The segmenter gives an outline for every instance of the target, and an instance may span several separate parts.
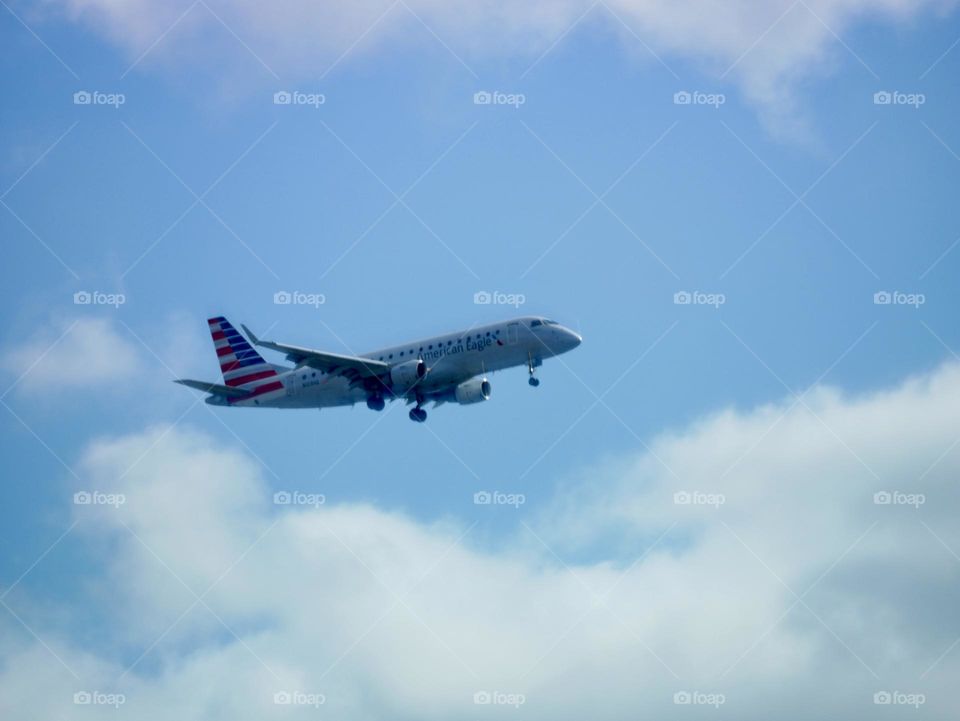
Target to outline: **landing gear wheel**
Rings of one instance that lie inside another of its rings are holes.
[[[422,423],[426,420],[427,416],[427,412],[421,408],[417,407],[410,410],[409,414],[409,418],[414,421]]]
[[[537,387],[540,383],[539,379],[531,375],[531,376],[528,380],[529,385],[533,387]]]
[[[535,369],[539,363],[535,362],[532,355],[528,355],[528,367],[529,377],[528,382],[531,387],[535,387],[539,386],[540,382],[534,375]]]
[[[368,408],[375,411],[382,411],[385,406],[385,399],[381,396],[372,396],[367,399],[366,403]]]

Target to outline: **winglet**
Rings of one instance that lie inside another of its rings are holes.
[[[245,325],[241,323],[241,327],[245,333],[254,345],[261,345],[259,338]]]

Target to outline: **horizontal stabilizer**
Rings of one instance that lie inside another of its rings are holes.
[[[240,398],[245,397],[251,393],[246,390],[219,384],[202,381],[183,379],[178,379],[173,382],[208,393],[219,396],[231,398]]]

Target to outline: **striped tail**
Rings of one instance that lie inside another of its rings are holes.
[[[245,399],[283,389],[283,384],[280,380],[277,371],[260,356],[247,341],[223,316],[208,319],[208,324],[225,383],[229,387],[235,387],[251,393]]]

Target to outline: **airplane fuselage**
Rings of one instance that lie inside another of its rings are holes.
[[[324,408],[370,402],[372,394],[389,399],[401,397],[443,401],[460,384],[506,368],[525,366],[532,372],[545,359],[575,348],[581,341],[579,335],[555,322],[539,317],[527,316],[397,345],[358,355],[362,358],[381,362],[393,367],[422,361],[427,371],[412,390],[402,389],[398,392],[385,386],[381,389],[359,386],[343,375],[303,365],[290,369],[273,366],[279,373],[278,381],[283,387],[251,399],[207,399],[212,403],[219,405],[288,408]]]

